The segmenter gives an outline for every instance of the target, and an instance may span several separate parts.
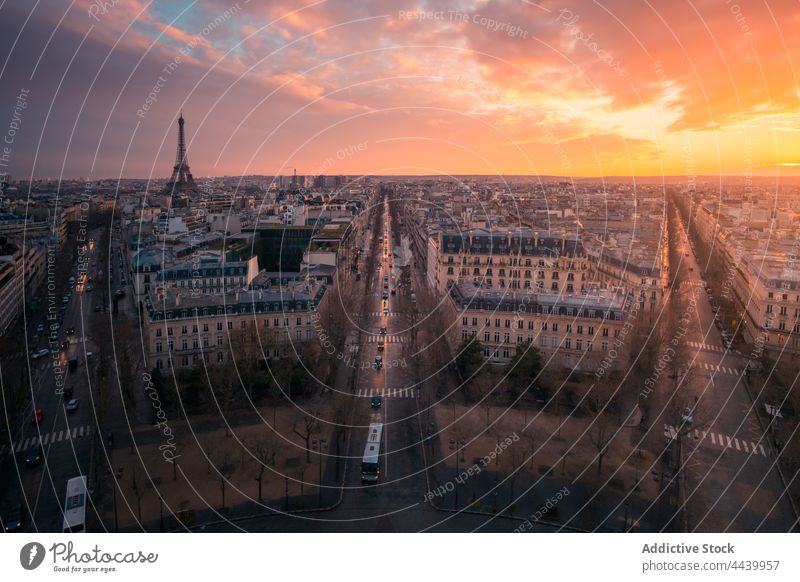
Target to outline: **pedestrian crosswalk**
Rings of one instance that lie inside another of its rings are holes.
[[[757,442],[741,439],[710,430],[693,429],[689,431],[687,436],[699,444],[702,443],[714,446],[738,451],[747,454],[767,456],[767,452],[761,441]],[[664,436],[672,441],[677,438],[678,430],[675,426],[664,424]]]
[[[65,442],[70,440],[84,438],[89,436],[93,433],[93,428],[90,424],[85,426],[73,427],[41,435],[36,434],[12,443],[0,445],[0,456],[21,452],[26,450],[35,444],[39,444],[43,446],[50,445],[59,442]]]
[[[405,388],[389,388],[381,389],[363,388],[359,389],[357,395],[360,397],[371,397],[378,394],[384,398],[415,398],[414,389],[410,386]]]
[[[740,375],[739,369],[720,365],[709,364],[704,362],[698,362],[698,366],[705,370],[713,372],[718,373],[728,374],[737,376]]]
[[[391,312],[391,311],[387,313],[379,312],[375,312],[369,313],[368,312],[367,317],[396,317],[400,315],[402,315],[398,312]]]
[[[406,339],[404,335],[371,335],[367,337],[367,343],[378,343],[383,340],[386,343],[403,343]]]
[[[719,353],[725,353],[726,349],[722,347],[705,343],[695,342],[690,341],[686,343],[691,347],[699,350],[716,352]]]

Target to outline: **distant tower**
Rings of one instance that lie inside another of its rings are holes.
[[[175,165],[170,179],[165,188],[165,193],[187,193],[196,189],[196,187],[188,164],[185,144],[184,125],[184,121],[181,111],[178,121],[179,131]]]

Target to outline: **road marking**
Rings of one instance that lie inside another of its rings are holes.
[[[743,448],[744,446],[744,451],[749,453],[749,449],[748,446],[747,441],[743,440],[742,442]]]
[[[734,440],[737,450],[741,450],[738,439],[736,438],[734,438]]]
[[[71,439],[72,438],[76,438],[77,433],[78,429],[77,427],[76,427],[72,429]]]
[[[61,441],[63,437],[63,432],[65,431],[59,431],[57,438],[55,438],[56,443]]]
[[[713,432],[710,433],[711,437],[712,444],[716,444],[715,436]]]
[[[84,427],[82,426],[80,427],[79,428],[79,437],[83,437],[84,435]]]
[[[760,442],[758,446],[762,454],[762,455],[767,456],[763,446]]]
[[[731,448],[731,440],[732,440],[730,436],[726,436],[727,440],[727,448]]]
[[[50,434],[45,434],[41,441],[42,446],[43,445],[46,445],[50,436]]]

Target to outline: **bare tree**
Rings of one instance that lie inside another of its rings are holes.
[[[226,508],[226,487],[230,477],[234,471],[234,465],[230,461],[230,454],[228,451],[224,451],[219,454],[219,461],[216,463],[215,468],[217,472],[217,478],[220,485],[221,499],[221,508]]]
[[[295,421],[292,427],[292,431],[303,440],[305,445],[306,459],[307,464],[311,462],[311,440],[314,435],[320,432],[320,424],[316,415],[306,414],[301,422]],[[300,424],[302,428],[298,429],[298,424]]]
[[[618,427],[610,412],[614,393],[614,384],[605,378],[593,384],[582,401],[581,406],[591,419],[591,426],[588,432],[589,438],[596,450],[597,466],[598,475],[602,474],[602,463]]]
[[[258,501],[262,502],[262,484],[265,470],[269,466],[275,467],[276,457],[276,448],[273,439],[266,435],[262,440],[255,445],[254,452],[257,464],[254,479],[258,484]]]
[[[132,486],[132,490],[137,501],[137,510],[138,520],[141,525],[142,522],[142,510],[141,503],[146,491],[146,482],[139,477],[136,465],[134,463],[131,475]]]

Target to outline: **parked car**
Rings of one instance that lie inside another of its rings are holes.
[[[25,511],[23,505],[20,504],[13,507],[4,513],[3,520],[4,531],[8,533],[22,530],[25,524]]]
[[[67,412],[73,412],[77,410],[79,406],[79,400],[77,399],[71,399],[66,402],[65,408]]]
[[[382,402],[382,398],[381,396],[376,394],[372,396],[371,401],[371,406],[373,409],[377,409],[381,407]]]
[[[32,424],[34,425],[38,425],[43,421],[44,417],[44,411],[41,409],[36,409],[33,411],[32,418]]]
[[[48,348],[41,348],[31,353],[31,359],[37,359],[47,355],[50,353]]]

